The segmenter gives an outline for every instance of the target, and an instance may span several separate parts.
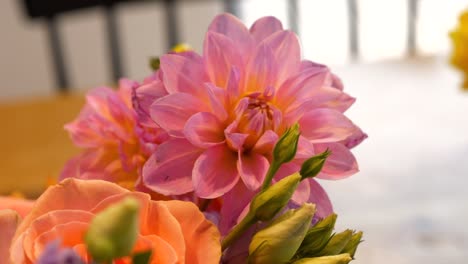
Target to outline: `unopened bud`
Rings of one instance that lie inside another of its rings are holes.
[[[85,240],[88,250],[94,261],[107,262],[120,257],[128,256],[131,252],[136,241],[138,232],[138,218],[139,202],[134,198],[127,198],[122,201],[114,205],[109,206],[94,217],[85,236]]]
[[[327,158],[330,154],[331,153],[328,149],[321,153],[310,158],[303,163],[301,167],[300,173],[303,179],[307,178],[311,178],[314,177],[319,174],[319,173],[322,169],[325,162]]]
[[[302,256],[315,256],[319,252],[326,246],[330,239],[330,237],[334,229],[334,226],[336,222],[337,216],[336,214],[332,214],[319,222],[309,229],[303,242],[299,250],[299,254]]]
[[[303,258],[292,263],[294,264],[345,264],[349,263],[352,259],[350,255],[348,254],[339,254],[341,255],[328,256],[309,258]]]
[[[326,256],[340,254],[351,240],[353,234],[353,230],[346,230],[342,232],[334,235],[327,244],[318,254],[318,255],[322,256]]]
[[[342,253],[349,253],[353,259],[358,246],[362,241],[362,237],[363,233],[360,231],[361,232],[354,233],[351,238],[351,239],[345,247],[341,252]]]
[[[281,137],[276,144],[274,148],[273,154],[274,158],[274,162],[281,164],[291,161],[295,156],[297,151],[297,147],[299,139],[300,133],[299,126],[296,122],[296,124],[286,130],[286,131]]]
[[[250,212],[254,215],[257,220],[264,221],[268,221],[272,219],[275,215],[285,207],[291,198],[299,183],[302,177],[297,173],[291,175],[284,178],[273,185],[268,187],[265,191],[261,192],[254,197],[251,203],[250,208]]]
[[[286,263],[292,259],[302,242],[310,225],[313,216],[315,212],[315,205],[307,203],[294,210],[290,210],[276,219],[265,228],[261,230],[253,236],[252,240],[249,246],[249,263]]]

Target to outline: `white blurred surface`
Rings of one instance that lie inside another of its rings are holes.
[[[346,91],[358,99],[348,113],[352,120],[369,134],[369,138],[354,149],[361,170],[358,174],[344,180],[332,182],[321,181],[327,189],[339,216],[337,225],[343,229],[348,227],[363,230],[365,241],[359,249],[356,263],[405,264],[415,263],[438,264],[442,263],[461,264],[467,263],[468,253],[468,195],[467,188],[468,166],[468,93],[463,93],[459,87],[461,77],[446,62],[447,58],[428,58],[424,59],[350,65],[345,67],[335,67],[334,70],[344,81]]]

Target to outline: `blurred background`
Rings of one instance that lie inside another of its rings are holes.
[[[32,197],[44,189],[48,180],[57,176],[63,163],[76,152],[62,127],[76,116],[83,103],[83,92],[95,86],[114,84],[118,75],[140,80],[149,74],[148,58],[162,54],[174,43],[185,42],[200,51],[207,26],[215,15],[224,11],[235,12],[248,26],[260,16],[273,15],[282,20],[284,26],[300,34],[304,58],[329,65],[344,82],[346,91],[358,99],[347,115],[369,134],[369,138],[354,150],[362,171],[346,180],[334,182],[321,182],[327,190],[339,215],[338,227],[365,230],[365,240],[356,257],[356,263],[374,264],[439,263],[466,264],[468,257],[468,180],[468,95],[460,89],[462,76],[447,63],[451,47],[447,33],[456,26],[459,14],[468,6],[468,0],[232,0],[126,1],[116,4],[106,0],[104,5],[59,13],[31,6],[28,13],[25,3],[38,3],[42,1],[2,0],[0,4],[0,117],[2,124],[0,134],[0,165],[3,174],[0,179],[0,194],[8,194],[17,189]]]

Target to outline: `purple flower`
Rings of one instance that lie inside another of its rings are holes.
[[[37,264],[84,264],[85,262],[79,257],[77,253],[70,248],[60,248],[60,243],[57,239],[47,245],[45,249],[40,257],[36,263]]]

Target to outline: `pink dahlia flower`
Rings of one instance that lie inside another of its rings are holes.
[[[68,161],[60,177],[61,179],[71,177],[86,179],[102,179],[118,183],[124,186],[131,188],[140,181],[142,168],[147,159],[155,149],[156,145],[166,138],[167,134],[155,128],[143,127],[137,123],[137,115],[132,105],[132,88],[139,85],[135,82],[122,78],[118,91],[105,87],[100,87],[92,90],[86,95],[87,102],[76,120],[66,125],[65,128],[69,133],[75,145],[84,149],[82,153]]]
[[[235,16],[223,14],[216,17],[209,27],[204,43],[203,56],[190,52],[163,55],[160,59],[160,70],[143,85],[136,89],[135,101],[143,122],[153,121],[172,137],[158,147],[143,168],[143,179],[146,186],[155,191],[167,195],[178,195],[194,191],[197,196],[208,199],[223,197],[221,226],[222,233],[234,225],[255,192],[259,189],[271,162],[272,150],[279,137],[289,127],[298,122],[302,132],[296,157],[292,162],[284,165],[275,177],[276,180],[299,170],[302,161],[329,148],[332,152],[318,178],[335,180],[350,176],[358,171],[357,163],[349,148],[358,144],[367,136],[343,114],[356,100],[345,93],[340,80],[325,66],[301,59],[300,45],[294,32],[283,30],[281,22],[271,16],[258,19],[249,30]],[[301,183],[292,200],[299,205],[307,200],[317,204],[319,217],[323,217],[332,212],[331,204],[325,192],[315,179],[311,179]]]

